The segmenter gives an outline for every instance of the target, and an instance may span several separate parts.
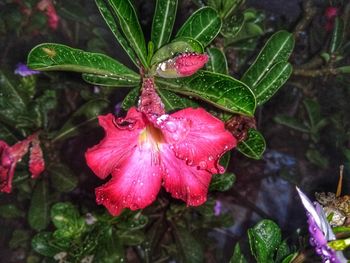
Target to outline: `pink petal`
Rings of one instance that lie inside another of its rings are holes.
[[[187,76],[191,76],[204,66],[208,60],[208,55],[204,54],[190,53],[184,53],[177,57],[176,60],[175,64],[176,70],[179,75],[183,77]]]
[[[138,137],[141,131],[145,126],[142,113],[138,112],[135,108],[131,108],[125,118],[120,118],[116,119],[111,113],[103,116],[99,116],[99,123],[104,129],[106,134],[99,144],[87,150],[85,155],[88,166],[91,168],[96,175],[103,179],[113,172],[113,170],[120,166],[121,163],[132,155],[136,149],[138,141]]]
[[[219,160],[224,153],[236,146],[237,142],[231,133],[225,130],[224,123],[201,108],[196,109],[188,108],[174,113],[162,122],[160,126],[165,137],[168,143],[172,145],[172,148],[178,158],[186,161],[187,165],[195,166],[199,169],[206,170],[212,173],[224,173],[224,168],[218,164]]]
[[[124,160],[120,167],[113,172],[112,179],[103,186],[96,188],[96,202],[105,206],[113,216],[119,215],[124,208],[129,208],[132,210],[142,209],[151,204],[156,198],[156,196],[160,189],[163,171],[158,152],[155,152],[150,148],[141,145],[136,148],[131,156]]]
[[[31,171],[32,177],[33,179],[37,178],[45,169],[45,163],[43,158],[43,154],[42,150],[40,146],[40,142],[37,133],[33,138],[32,142],[32,146],[30,150],[29,169],[30,173]]]
[[[205,170],[198,169],[194,166],[185,165],[187,164],[182,160],[178,159],[170,148],[164,147],[162,150],[161,156],[165,169],[165,174],[163,177],[164,182],[164,186],[167,191],[171,193],[172,197],[183,200],[190,206],[198,206],[202,204],[206,201],[207,197],[208,188],[211,180],[212,174]]]

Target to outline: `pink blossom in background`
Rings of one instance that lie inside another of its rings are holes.
[[[48,18],[48,25],[52,30],[56,30],[58,26],[60,18],[59,17],[57,14],[57,13],[52,1],[50,0],[41,0],[37,5],[38,10],[45,12]]]

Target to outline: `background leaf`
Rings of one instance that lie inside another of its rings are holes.
[[[336,17],[335,20],[334,25],[331,42],[330,43],[330,53],[333,53],[337,51],[341,46],[343,41],[344,35],[344,24],[343,20],[339,17]]]
[[[278,123],[286,126],[295,130],[296,130],[307,133],[310,131],[308,127],[303,123],[297,119],[296,118],[284,115],[278,115],[274,117],[274,120]]]
[[[221,30],[221,34],[226,38],[233,38],[239,33],[242,28],[244,24],[244,15],[242,14],[237,13],[236,15],[229,17],[223,20],[223,22]]]
[[[76,188],[78,183],[78,179],[71,169],[69,168],[65,165],[59,163],[55,163],[51,165],[47,169],[50,175],[50,179],[52,182],[53,187],[59,191],[60,192],[69,192]]]
[[[176,0],[157,0],[156,5],[155,13],[153,19],[151,35],[151,40],[154,45],[156,50],[158,49],[168,42],[170,39],[174,23],[176,16],[178,1]]]
[[[247,262],[244,256],[241,251],[239,243],[238,242],[235,246],[233,256],[231,258],[229,263],[247,263]]]
[[[138,99],[140,94],[140,88],[138,87],[133,89],[127,94],[122,103],[122,108],[126,111],[133,106],[136,106],[137,104]]]
[[[186,97],[182,97],[170,91],[162,89],[158,89],[157,92],[161,98],[163,103],[165,107],[166,112],[172,111],[178,109],[182,109],[190,107],[198,107],[198,104]]]
[[[273,65],[279,62],[283,62],[287,61],[294,47],[294,39],[292,34],[286,31],[279,31],[271,36],[262,49],[259,54],[255,61],[244,74],[241,80],[250,87],[254,91],[257,85],[268,71],[272,68]]]
[[[217,48],[213,47],[214,48],[207,48],[207,52],[209,56],[209,60],[206,65],[207,69],[210,71],[217,73],[226,74],[227,76],[228,72],[228,66],[225,54],[223,51]]]
[[[204,253],[203,249],[200,244],[193,236],[189,230],[179,226],[175,228],[176,242],[178,249],[179,254],[183,258],[182,262],[190,263],[200,263],[204,262]]]
[[[157,78],[156,83],[159,88],[167,89],[171,91],[189,96],[197,97],[197,98],[208,102],[223,110],[239,113],[246,115],[253,115],[255,108],[255,97],[249,88],[241,82],[228,76],[210,72],[208,71],[200,71],[200,72],[190,77],[174,80]]]
[[[140,80],[121,77],[107,77],[100,75],[91,74],[83,73],[82,78],[87,82],[93,85],[107,86],[110,87],[132,87],[140,85]]]
[[[209,188],[210,191],[218,191],[223,192],[228,190],[232,187],[236,180],[236,177],[234,173],[226,173],[222,174],[214,174],[211,182]]]
[[[217,35],[220,31],[221,27],[221,20],[217,12],[213,8],[209,7],[203,7],[191,15],[179,30],[176,36],[178,37],[183,36],[192,38],[201,42],[204,47],[211,43],[211,42]]]
[[[237,150],[246,156],[250,158],[257,159],[261,159],[264,152],[266,148],[266,143],[261,133],[256,130],[252,129],[249,129],[247,139],[239,143],[237,147]]]
[[[116,0],[110,0],[109,2],[118,17],[120,26],[126,38],[137,55],[141,62],[145,67],[148,67],[147,58],[147,51],[144,36],[140,25],[134,8],[132,4],[129,0],[122,0],[124,1]]]

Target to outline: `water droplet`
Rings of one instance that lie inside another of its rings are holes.
[[[200,161],[199,164],[200,169],[206,169],[207,167],[207,163],[204,161]]]

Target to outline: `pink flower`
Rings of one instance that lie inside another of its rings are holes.
[[[324,16],[326,17],[325,31],[326,30],[328,32],[332,31],[333,29],[336,17],[339,15],[339,8],[330,6],[326,8]]]
[[[32,178],[37,178],[44,169],[44,162],[41,149],[39,145],[38,136],[36,133],[23,140],[18,142],[12,146],[10,146],[5,142],[0,140],[0,192],[10,193],[12,189],[12,183],[16,166],[18,162],[20,162],[23,156],[27,153],[31,143],[32,143],[32,147],[30,157],[30,171],[32,174]]]
[[[132,210],[143,209],[154,201],[162,185],[174,198],[181,199],[191,206],[198,206],[205,202],[209,184],[213,173],[224,173],[224,168],[218,163],[221,156],[227,151],[236,146],[236,140],[229,132],[225,130],[224,123],[201,108],[196,109],[190,108],[184,109],[170,115],[162,114],[153,120],[146,109],[139,111],[134,107],[128,110],[126,118],[116,118],[111,114],[99,116],[99,124],[105,129],[105,136],[99,144],[89,149],[86,153],[87,164],[97,176],[104,180],[111,173],[112,179],[104,185],[96,188],[96,199],[98,204],[103,204],[112,215],[119,215],[124,208],[128,208]],[[150,108],[157,109],[154,105],[150,104]]]
[[[59,16],[58,16],[55,8],[51,0],[42,0],[37,4],[37,8],[41,11],[45,11],[48,18],[48,25],[51,29],[56,30],[58,26],[59,20]]]
[[[174,78],[191,76],[204,66],[208,60],[208,55],[204,54],[192,53],[184,53],[179,55],[174,58],[167,60],[161,63],[157,67],[157,74],[162,77],[167,78]]]

